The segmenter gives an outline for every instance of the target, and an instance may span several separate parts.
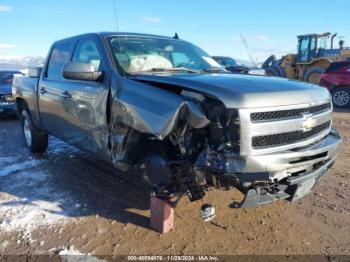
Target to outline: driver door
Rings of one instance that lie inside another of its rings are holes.
[[[109,159],[108,154],[108,132],[109,132],[107,120],[107,102],[109,90],[108,79],[101,79],[101,81],[92,81],[80,80],[64,79],[61,84],[61,95],[59,100],[60,107],[62,112],[61,116],[64,120],[65,124],[64,128],[60,129],[59,137],[68,142],[84,150],[99,154],[104,156],[104,158]],[[106,68],[103,64],[99,43],[96,39],[87,37],[78,40],[73,53],[71,61],[76,62],[88,63],[92,65],[96,71],[102,71]]]

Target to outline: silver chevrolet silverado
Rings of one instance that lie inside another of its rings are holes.
[[[332,128],[332,105],[330,96],[327,90],[314,85],[282,79],[256,76],[230,74],[201,49],[181,39],[150,35],[126,33],[100,33],[82,35],[58,41],[53,44],[43,68],[31,70],[29,77],[14,77],[13,94],[26,143],[31,150],[36,152],[45,150],[48,143],[48,134],[55,136],[83,150],[91,152],[124,171],[132,169],[146,181],[155,196],[172,200],[175,206],[181,196],[187,194],[191,201],[202,199],[209,188],[227,189],[236,188],[245,195],[243,202],[234,203],[233,207],[250,207],[272,202],[279,199],[297,200],[309,193],[321,177],[325,175],[335,161],[341,138],[338,132]]]

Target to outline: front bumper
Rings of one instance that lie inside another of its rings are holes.
[[[262,155],[250,156],[243,157],[245,164],[240,173],[261,173],[262,171],[268,173],[271,181],[280,180],[291,175],[296,172],[306,169],[320,162],[329,160],[336,156],[342,139],[337,130],[332,129],[329,134],[320,140],[310,145],[301,148],[288,150],[280,152]]]
[[[281,199],[287,199],[291,201],[295,201],[310,193],[319,179],[325,175],[335,161],[339,147],[341,143],[342,139],[339,133],[333,128],[329,135],[322,139],[322,140],[307,147],[302,148],[279,153],[274,153],[269,155],[246,157],[246,164],[245,169],[254,172],[242,172],[239,178],[243,184],[253,182],[247,187],[241,190],[245,195],[244,199],[241,203],[237,203],[233,206],[244,208],[257,206],[275,201]],[[267,188],[253,185],[258,181],[264,181],[273,185],[273,187]]]

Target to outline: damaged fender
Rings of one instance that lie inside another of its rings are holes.
[[[151,136],[158,140],[162,140],[170,134],[174,129],[179,120],[185,120],[192,128],[203,128],[210,122],[199,107],[193,102],[177,94],[149,85],[129,80],[123,81],[123,87],[118,90],[112,100],[111,113],[111,141],[112,159],[114,164],[121,167],[119,161],[125,162],[128,151],[138,143],[141,135],[144,134]]]

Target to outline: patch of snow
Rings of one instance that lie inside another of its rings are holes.
[[[0,177],[8,176],[9,175],[16,172],[20,171],[24,171],[29,168],[35,167],[36,166],[41,162],[37,160],[30,160],[28,161],[23,161],[25,162],[11,164],[2,168],[0,171]],[[0,164],[4,163],[9,162],[9,158],[4,158],[6,159],[0,159]]]
[[[6,232],[19,231],[23,231],[23,238],[30,238],[33,230],[42,226],[49,226],[64,222],[65,222],[66,217],[60,206],[60,202],[51,202],[40,200],[29,201],[25,198],[20,198],[12,196],[10,197],[12,198],[4,200],[0,200],[0,230]]]
[[[0,165],[2,165],[8,163],[12,163],[16,161],[18,159],[15,157],[0,157]]]
[[[67,247],[60,251],[59,251],[58,255],[62,255],[60,256],[65,255],[89,255],[87,254],[82,253],[74,248],[74,246],[69,246],[71,247]]]
[[[86,254],[82,253],[74,248],[74,246],[70,246],[63,249],[57,254],[60,256],[62,256],[63,260],[63,261],[72,262],[80,261],[97,262],[103,262],[107,260],[105,260],[99,259],[95,257],[88,253],[89,254]]]
[[[72,146],[58,139],[53,138],[50,138],[49,150],[47,152],[48,155],[57,155],[55,156],[62,154],[63,152],[66,156],[68,153],[70,158],[74,158],[76,156],[72,153],[77,153],[82,152],[77,148]]]
[[[5,240],[1,242],[0,247],[1,249],[5,249],[8,245],[10,243],[6,240]]]
[[[43,161],[28,158],[26,159],[21,159],[17,157],[0,157],[0,231],[4,232],[23,231],[21,238],[31,240],[31,232],[36,229],[42,226],[50,226],[58,224],[65,223],[68,218],[67,210],[62,210],[62,204],[63,200],[66,196],[52,188],[49,183],[49,174],[40,171],[40,165]]]

